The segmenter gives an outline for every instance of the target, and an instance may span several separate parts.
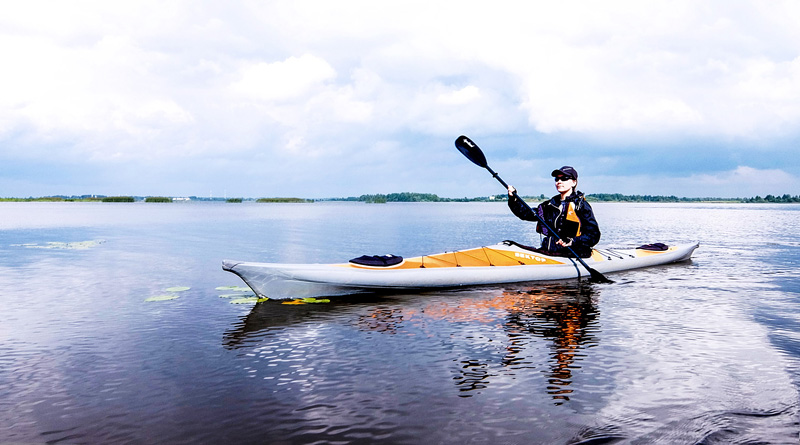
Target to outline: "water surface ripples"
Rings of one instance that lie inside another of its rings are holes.
[[[397,295],[370,294],[332,298],[328,304],[285,305],[272,301],[256,305],[234,305],[219,296],[218,286],[241,285],[236,277],[220,270],[221,259],[316,262],[337,261],[363,254],[392,253],[410,256],[516,239],[533,243],[533,226],[516,220],[502,204],[364,204],[318,203],[309,205],[197,204],[105,206],[74,203],[15,203],[1,207],[0,251],[0,442],[105,443],[601,443],[797,443],[800,346],[800,239],[796,236],[800,206],[596,204],[604,245],[624,247],[651,242],[702,242],[691,262],[613,275],[616,284],[536,283]],[[105,241],[85,250],[30,249],[24,243],[96,241]],[[172,286],[191,287],[173,301],[144,302]]]

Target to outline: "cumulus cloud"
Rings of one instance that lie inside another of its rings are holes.
[[[575,22],[580,25],[558,33],[548,27],[533,26],[521,32],[518,41],[534,42],[526,52],[521,45],[518,51],[530,55],[521,61],[502,60],[521,79],[524,101],[530,123],[541,131],[629,132],[661,135],[673,130],[709,135],[757,137],[771,136],[781,126],[798,124],[798,72],[795,67],[798,45],[790,44],[789,58],[784,54],[768,55],[770,40],[797,37],[797,32],[787,28],[767,30],[772,21],[751,7],[702,9],[690,2],[649,3],[612,2],[583,6],[593,18],[570,20],[572,5],[555,6],[544,13],[556,23]],[[768,107],[776,111],[766,113]]]
[[[304,95],[315,87],[336,76],[336,72],[324,59],[306,54],[299,57],[292,56],[285,60],[272,63],[260,62],[246,65],[242,70],[242,78],[232,86],[234,90],[247,97],[270,101],[284,101]]]
[[[0,40],[0,49],[13,69],[3,70],[0,76],[0,123],[0,137],[18,137],[22,131],[28,142],[19,152],[22,156],[42,156],[36,146],[40,144],[74,149],[73,154],[81,157],[114,158],[121,150],[140,153],[155,142],[170,139],[169,133],[195,123],[193,113],[178,102],[180,98],[163,89],[163,82],[154,68],[154,60],[161,56],[138,48],[128,37],[105,36],[89,45],[68,45],[52,39],[36,37],[3,36]],[[65,154],[49,152],[50,156],[59,157]]]
[[[449,105],[466,105],[480,98],[481,94],[480,89],[472,85],[470,85],[459,89],[442,92],[437,97],[438,102]]]

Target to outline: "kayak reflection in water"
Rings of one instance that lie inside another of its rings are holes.
[[[573,381],[573,371],[581,368],[576,362],[586,355],[586,349],[597,345],[599,341],[595,334],[599,327],[597,321],[598,313],[592,298],[592,288],[588,286],[581,286],[576,289],[563,288],[560,292],[555,289],[533,289],[523,294],[528,299],[518,299],[526,302],[509,311],[504,327],[508,332],[510,343],[504,362],[507,366],[517,366],[529,360],[523,351],[527,341],[525,334],[532,334],[550,340],[553,353],[550,357],[550,369],[546,391],[552,396],[557,406],[569,400],[575,389],[572,385]],[[506,297],[511,297],[511,293],[505,293]]]
[[[514,214],[521,219],[528,221],[542,221],[558,233],[551,233],[542,223],[537,223],[536,231],[542,235],[541,248],[551,255],[571,256],[570,246],[579,257],[586,258],[591,256],[592,247],[598,243],[601,235],[598,224],[592,210],[583,193],[577,190],[578,172],[571,166],[565,166],[551,172],[552,176],[555,180],[555,186],[559,194],[554,196],[549,200],[542,202],[535,211],[531,210],[517,194],[513,186],[508,187],[509,200],[508,204]]]
[[[599,344],[599,312],[594,303],[593,286],[550,285],[521,290],[509,290],[493,297],[472,299],[468,298],[453,302],[442,300],[425,306],[424,310],[415,313],[409,311],[373,314],[384,321],[380,323],[373,321],[372,325],[386,332],[385,326],[397,326],[397,320],[407,321],[416,317],[443,319],[466,327],[470,331],[477,327],[498,326],[507,338],[500,357],[493,355],[480,340],[493,337],[489,335],[470,335],[468,345],[453,349],[459,363],[453,380],[459,391],[459,397],[473,397],[490,386],[495,377],[504,374],[503,369],[517,376],[535,375],[546,365],[544,390],[553,400],[555,405],[563,405],[579,390],[573,374],[582,368],[579,362],[587,356],[587,350]],[[551,352],[542,357],[538,338],[544,339]]]

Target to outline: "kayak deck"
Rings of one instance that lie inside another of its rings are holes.
[[[326,264],[293,264],[223,261],[223,269],[239,276],[258,296],[278,299],[325,295],[349,294],[360,290],[441,288],[578,278],[588,276],[588,271],[574,258],[547,255],[512,242],[506,241],[496,245],[408,258],[389,266],[372,266],[350,263]],[[594,249],[591,257],[583,260],[591,267],[602,273],[615,272],[688,260],[699,243],[669,246],[666,250],[624,249]]]
[[[564,264],[564,260],[556,260],[555,257],[551,257],[529,251],[525,252],[512,251],[490,247],[481,247],[470,249],[422,256],[406,259],[398,265],[377,267],[377,269],[408,269],[454,267],[516,266],[521,265],[546,264]],[[376,269],[376,266],[368,266],[351,263],[341,265],[359,269]]]

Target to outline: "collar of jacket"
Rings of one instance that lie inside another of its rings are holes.
[[[575,202],[576,206],[586,198],[583,193],[579,191],[576,191],[567,197],[565,201],[570,202]],[[560,207],[562,203],[560,195],[555,195],[550,199],[549,204],[555,207]]]

